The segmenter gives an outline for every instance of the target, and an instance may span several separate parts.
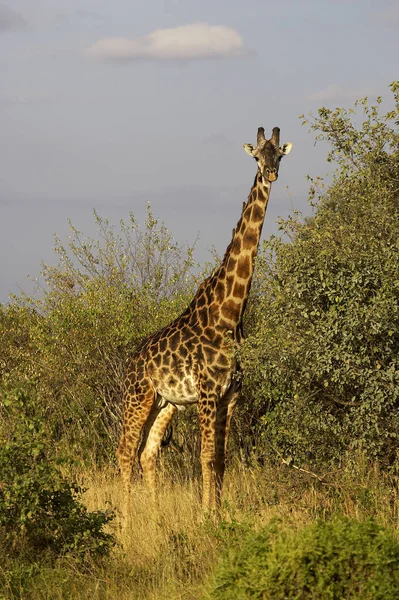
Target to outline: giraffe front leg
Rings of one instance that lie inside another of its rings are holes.
[[[201,459],[203,484],[202,497],[202,508],[207,511],[216,507],[215,488],[215,447],[216,425],[216,415],[217,397],[214,395],[201,396],[199,408],[199,412],[201,435]]]
[[[164,408],[153,407],[144,428],[144,432],[139,451],[139,459],[143,472],[144,480],[155,502],[156,497],[156,463],[164,433],[177,408],[171,404],[167,404]]]
[[[217,507],[219,507],[221,502],[221,496],[225,471],[225,464],[227,451],[228,439],[232,415],[240,393],[240,390],[236,390],[221,399],[217,407],[216,431],[215,448],[215,502]]]

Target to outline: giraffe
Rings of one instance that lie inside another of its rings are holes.
[[[209,277],[202,282],[189,306],[177,319],[142,342],[129,362],[124,385],[122,434],[117,453],[122,481],[125,491],[126,511],[129,505],[132,467],[137,454],[143,472],[144,480],[155,500],[156,494],[156,461],[164,433],[176,410],[198,402],[201,437],[202,503],[204,510],[217,508],[220,504],[228,436],[232,414],[241,388],[241,371],[235,355],[235,347],[243,340],[242,319],[250,290],[256,256],[260,239],[272,182],[277,180],[281,158],[290,152],[292,143],[279,146],[280,129],[275,126],[270,139],[265,139],[264,128],[260,127],[257,134],[257,145],[244,144],[245,151],[257,160],[257,173],[247,201],[243,203],[242,213],[220,265]]]

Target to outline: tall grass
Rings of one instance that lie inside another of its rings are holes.
[[[67,598],[105,600],[200,600],[203,596],[203,585],[217,561],[227,538],[220,534],[220,522],[245,522],[255,529],[261,527],[273,517],[279,517],[295,527],[300,527],[314,520],[340,514],[359,519],[373,517],[381,524],[395,530],[399,527],[397,477],[380,471],[377,466],[368,464],[359,459],[355,467],[332,473],[322,482],[308,474],[295,471],[285,465],[277,466],[273,465],[245,467],[237,461],[227,470],[222,509],[217,519],[203,514],[200,507],[200,484],[197,480],[190,482],[161,469],[159,480],[159,497],[155,505],[139,479],[133,485],[129,521],[123,524],[120,517],[123,495],[119,477],[113,469],[79,473],[82,484],[88,489],[83,499],[90,510],[104,509],[108,504],[115,508],[119,516],[110,526],[117,537],[118,544],[111,557],[102,563],[82,568],[74,562],[63,559],[52,565],[41,564],[28,575],[14,568],[13,580],[3,592],[3,598],[60,599]],[[22,582],[18,588],[18,576]]]

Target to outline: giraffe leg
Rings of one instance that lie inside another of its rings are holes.
[[[215,507],[215,494],[214,477],[215,455],[216,412],[217,400],[216,395],[208,394],[206,397],[202,396],[199,405],[199,412],[201,435],[201,459],[203,484],[202,501],[202,506],[205,511]]]
[[[165,407],[161,408],[154,406],[151,411],[150,415],[144,427],[143,436],[139,451],[139,459],[143,472],[145,482],[152,495],[153,500],[155,500],[156,494],[156,463],[164,433],[177,408],[171,404],[167,404]]]
[[[227,451],[228,439],[232,415],[240,393],[240,390],[235,390],[231,393],[226,395],[218,404],[216,428],[215,449],[215,503],[218,508],[220,506],[222,489],[225,470],[225,463]]]
[[[131,477],[132,469],[136,456],[142,433],[142,430],[148,418],[155,400],[155,392],[149,385],[144,392],[142,385],[139,393],[124,399],[124,419],[121,438],[117,453],[123,487],[125,494],[125,506],[124,513],[126,517],[129,511],[131,487]]]

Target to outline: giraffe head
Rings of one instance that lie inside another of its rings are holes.
[[[288,142],[280,147],[279,144],[280,129],[277,127],[273,128],[272,135],[269,141],[266,139],[264,133],[264,127],[259,127],[257,135],[257,144],[255,148],[252,144],[244,144],[245,151],[256,159],[258,166],[258,171],[262,176],[265,182],[269,182],[270,183],[277,180],[280,163],[282,157],[289,153],[292,147],[292,143]]]

